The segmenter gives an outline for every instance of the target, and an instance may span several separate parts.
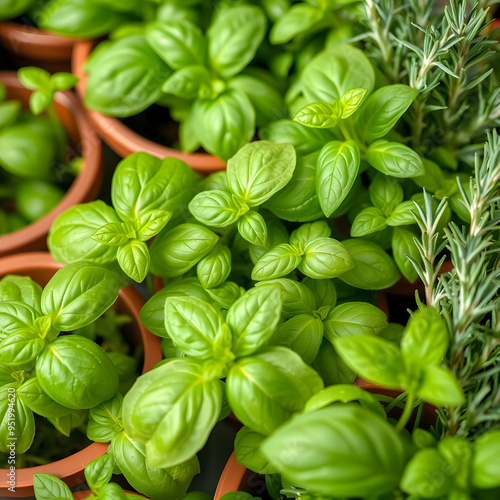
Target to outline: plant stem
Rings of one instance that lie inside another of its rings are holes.
[[[401,432],[405,427],[411,417],[414,408],[413,408],[415,400],[415,395],[413,392],[409,392],[407,397],[404,410],[402,415],[395,428],[396,432]]]

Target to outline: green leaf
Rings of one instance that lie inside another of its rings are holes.
[[[39,90],[40,88],[44,88],[48,89],[50,86],[50,80],[51,76],[49,72],[44,69],[38,67],[32,66],[26,66],[28,67],[23,67],[18,70],[17,75],[19,80],[22,84],[25,87],[32,90]]]
[[[117,259],[120,266],[124,273],[135,281],[141,283],[146,277],[148,273],[150,264],[150,256],[148,246],[143,241],[131,240],[118,248],[117,255]]]
[[[227,177],[230,190],[251,207],[259,205],[266,201],[274,194],[284,187],[292,177],[295,166],[296,156],[293,146],[289,144],[274,144],[268,141],[257,141],[246,145],[232,158],[228,161],[227,172]]]
[[[255,265],[251,275],[252,279],[258,281],[276,279],[287,275],[293,271],[298,266],[302,259],[291,245],[287,244],[280,244],[269,251],[262,256]]]
[[[61,91],[65,91],[71,89],[78,83],[79,79],[78,77],[70,73],[64,72],[58,72],[53,74],[50,78],[50,82],[52,90]]]
[[[380,140],[371,144],[366,153],[366,158],[370,165],[385,174],[400,178],[416,177],[421,176],[425,173],[422,161],[418,154],[409,147],[399,143]]]
[[[126,495],[121,486],[116,483],[108,483],[102,487],[102,488],[99,492],[99,498],[103,500],[128,500]],[[137,495],[135,500],[138,500]]]
[[[162,92],[169,94],[185,99],[194,99],[198,97],[202,87],[208,88],[211,84],[210,79],[210,75],[208,71],[204,66],[198,65],[194,65],[181,68],[174,72],[165,82],[162,87]]]
[[[22,302],[15,302],[7,301],[5,302],[0,302],[0,330],[1,338],[15,333],[19,330],[32,330],[36,320],[40,315],[37,311],[28,305]]]
[[[93,240],[103,245],[118,246],[125,244],[131,239],[136,237],[136,233],[131,223],[113,222],[115,223],[109,223],[99,228],[91,237]]]
[[[238,231],[245,240],[254,245],[261,246],[265,246],[267,239],[267,228],[264,218],[257,212],[253,210],[247,212],[241,217],[238,220]]]
[[[306,105],[295,114],[293,120],[303,125],[314,128],[333,128],[337,124],[340,113],[338,102],[334,101],[333,103],[323,103],[319,102]]]
[[[231,341],[229,332],[222,327],[222,318],[219,312],[208,303],[194,297],[167,297],[165,304],[165,326],[168,334],[175,344],[182,349],[191,357],[199,359],[210,359],[215,358],[221,348],[229,347]]]
[[[140,241],[147,241],[158,234],[165,226],[172,217],[172,213],[168,211],[160,209],[153,209],[142,213],[137,219],[135,223],[137,230],[137,239]]]
[[[11,366],[26,364],[34,360],[42,351],[46,345],[46,341],[38,336],[33,330],[17,330],[4,338],[0,343],[0,359],[3,359],[5,363]]]
[[[270,465],[268,460],[263,455],[260,450],[260,445],[266,436],[256,432],[246,427],[242,427],[237,434],[234,442],[235,456],[237,462],[257,473],[262,474],[270,474],[275,472],[275,469]]]
[[[11,101],[0,102],[0,128],[5,127],[11,126],[15,122],[18,117],[19,113],[21,109],[21,105],[20,101],[14,100],[9,100]]]
[[[448,371],[438,366],[429,365],[423,367],[421,379],[419,381],[417,395],[425,401],[438,406],[462,406],[465,402],[465,397],[463,391],[454,375]]]
[[[163,232],[157,236],[150,247],[151,263],[151,270],[154,274],[165,277],[175,277],[183,275],[193,267],[206,255],[213,249],[219,239],[217,235],[205,227],[195,224],[185,223],[187,224],[181,224],[168,231]]]
[[[146,444],[146,459],[149,466],[155,468],[164,468],[182,463],[194,456],[205,444],[208,437],[220,414],[222,401],[221,383],[216,379],[205,379],[201,365],[193,360],[184,358],[171,360],[138,378],[136,382],[124,398],[123,421],[126,431],[129,436]]]
[[[204,288],[213,288],[219,286],[225,282],[231,271],[231,252],[227,246],[223,245],[218,245],[211,250],[211,252],[201,259],[197,266],[197,275],[200,282]]]
[[[354,261],[356,266],[354,270],[345,273],[339,276],[342,281],[352,286],[368,290],[376,290],[388,288],[396,283],[400,277],[399,272],[392,258],[377,244],[364,239],[349,239],[342,242]]]
[[[415,224],[416,220],[413,213],[417,214],[417,208],[414,201],[410,200],[401,203],[396,206],[389,217],[387,219],[387,225],[395,227],[396,226],[408,225]]]
[[[331,234],[331,229],[326,221],[318,221],[311,223],[303,224],[296,229],[291,233],[289,241],[292,246],[301,247],[303,248],[308,242],[321,238],[328,238]]]
[[[30,97],[29,104],[31,112],[36,116],[41,114],[45,110],[49,107],[52,102],[53,97],[53,93],[49,90],[42,88],[42,90],[39,90],[32,93]]]
[[[0,18],[5,19],[13,19],[25,13],[35,4],[35,0],[5,0],[0,5]]]
[[[313,294],[316,301],[316,307],[319,308],[327,306],[332,308],[335,307],[337,300],[337,293],[333,281],[329,279],[325,280],[318,280],[306,277],[300,282],[311,290]]]
[[[87,426],[87,437],[93,441],[105,443],[109,442],[123,430],[121,421],[123,397],[119,392],[114,397],[90,409],[89,414],[89,418]]]
[[[69,487],[59,478],[47,473],[37,473],[33,475],[33,483],[35,495],[38,500],[73,500],[73,495]]]
[[[87,420],[88,410],[75,410],[70,413],[66,415],[58,417],[48,417],[49,422],[53,425],[55,429],[63,435],[69,437],[73,429],[80,427],[85,424]]]
[[[275,218],[268,218],[266,221],[266,226],[268,229],[268,236],[265,245],[263,246],[250,245],[249,252],[251,260],[254,264],[268,251],[278,245],[289,241],[289,234],[282,222]]]
[[[48,396],[61,405],[71,409],[85,409],[93,407],[114,396],[118,387],[118,377],[114,366],[106,354],[99,346],[89,339],[74,334],[70,336],[63,336],[50,343],[38,358],[36,364],[36,371],[39,383],[43,390]]]
[[[241,297],[229,308],[227,316],[227,322],[231,329],[233,337],[232,340],[232,350],[237,357],[248,356],[267,343],[278,325],[280,318],[282,303],[280,288],[274,284],[253,288],[248,291]]]
[[[155,51],[169,66],[175,70],[179,70],[190,66],[197,65],[203,66],[205,62],[205,52],[206,42],[202,32],[197,26],[187,21],[179,22],[172,21],[168,22],[164,21],[157,21],[146,27],[146,38],[149,44]]]
[[[298,484],[307,489],[308,493],[315,496],[330,496],[333,490],[338,497],[365,498],[372,496],[381,496],[397,488],[405,463],[405,450],[402,439],[390,424],[371,411],[356,405],[337,405],[317,411],[295,416],[272,434],[261,446],[262,453],[278,471],[294,484]]]
[[[386,135],[395,125],[399,119],[409,107],[418,94],[418,90],[401,84],[387,86],[380,88],[368,97],[359,115],[357,122],[357,128],[362,137],[369,143]]]
[[[312,365],[313,367],[323,379],[325,385],[340,384],[350,384],[355,380],[356,375],[342,360],[332,345],[325,337],[322,342],[318,353]]]
[[[113,472],[113,456],[107,453],[100,456],[89,462],[85,467],[84,472],[86,481],[90,489],[96,492],[108,484],[111,479]]]
[[[340,110],[340,118],[345,119],[349,117],[357,111],[361,104],[368,91],[367,89],[363,88],[355,88],[344,93],[341,98],[339,102]]]
[[[230,88],[223,92],[214,99],[198,99],[194,102],[192,120],[197,124],[196,133],[201,144],[206,151],[224,160],[231,158],[241,148],[252,139],[255,133],[255,112],[250,100],[245,93],[238,89]]]
[[[333,344],[336,350],[345,363],[356,373],[362,378],[385,387],[397,389],[402,387],[406,374],[404,363],[398,348],[388,341],[378,337],[369,335],[355,336],[350,335],[343,337],[337,337],[333,338]]]
[[[262,10],[258,6],[244,5],[237,5],[221,11],[216,17],[207,32],[209,58],[213,69],[223,78],[229,78],[236,75],[248,65],[254,57],[257,50],[264,38],[266,27],[266,18]]]
[[[304,255],[298,266],[300,271],[311,278],[318,279],[328,279],[336,277],[355,269],[355,264],[348,250],[341,243],[334,239],[330,238],[319,238],[306,244],[304,248]]]
[[[57,271],[45,287],[42,294],[42,308],[44,313],[51,316],[53,326],[61,331],[69,331],[84,327],[97,319],[116,301],[120,287],[120,283],[114,273],[99,265],[86,262],[79,262],[68,265]]]
[[[339,141],[333,141],[326,144],[321,151],[317,162],[316,171],[316,191],[318,195],[318,199],[324,214],[328,217],[339,207],[346,197],[351,189],[358,174],[360,162],[360,153],[358,147],[354,141],[341,142]]]
[[[45,417],[60,417],[69,414],[72,410],[63,406],[56,402],[45,393],[41,387],[37,377],[34,377],[29,379],[21,385],[17,392],[18,397],[22,400],[25,405],[35,413]]]
[[[475,449],[472,464],[472,484],[477,488],[485,489],[500,487],[500,474],[498,458],[498,451],[500,447],[500,431],[491,431],[479,437],[475,443]]]
[[[216,227],[225,227],[237,221],[246,207],[236,204],[235,196],[223,190],[213,190],[199,193],[193,198],[189,205],[189,209],[197,220],[206,225]]]
[[[370,183],[369,190],[370,198],[374,206],[381,210],[386,216],[390,216],[396,206],[402,202],[404,197],[404,193],[400,181],[391,177],[381,174],[376,174]]]
[[[273,44],[282,44],[291,40],[296,36],[307,31],[323,19],[325,14],[321,8],[307,3],[300,3],[291,6],[284,14],[277,19],[272,28],[270,34],[270,42]]]
[[[395,227],[393,232],[392,243],[393,257],[399,269],[403,275],[410,283],[414,283],[418,278],[418,274],[407,256],[410,256],[418,262],[421,259],[420,254],[413,240],[416,236],[414,232],[403,228]]]
[[[387,227],[386,221],[386,217],[381,209],[374,207],[367,207],[359,212],[353,222],[351,228],[351,237],[362,237],[384,229]]]

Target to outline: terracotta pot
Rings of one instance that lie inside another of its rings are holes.
[[[90,490],[80,490],[82,491],[73,492],[73,496],[74,500],[83,500],[89,497],[92,493]],[[142,495],[139,494],[139,493],[127,490],[123,490],[126,494],[130,494],[138,496],[138,497],[147,498]]]
[[[16,470],[16,489],[15,493],[7,491],[7,469],[0,470],[0,498],[7,496],[11,497],[24,497],[33,495],[33,474],[38,473],[49,473],[61,478],[70,488],[85,481],[83,470],[88,462],[107,452],[108,444],[93,443],[82,450],[64,459],[45,465]],[[142,343],[144,347],[144,362],[142,373],[149,371],[162,359],[160,339],[145,329],[139,318],[139,313],[144,303],[144,299],[132,285],[120,291],[115,307],[119,312],[127,314],[132,318],[132,322],[123,327],[134,343]],[[56,271],[65,265],[54,261],[50,254],[46,252],[20,254],[0,259],[0,278],[8,274],[28,275],[42,286],[47,283]]]
[[[35,27],[30,26],[10,21],[0,21],[0,45],[10,53],[14,63],[19,67],[31,65],[41,67],[53,73],[60,71],[71,71],[71,56],[73,47],[76,42],[73,38],[65,37],[41,30]]]
[[[120,156],[124,158],[135,152],[145,152],[160,158],[173,157],[184,161],[195,170],[204,173],[208,173],[225,169],[226,165],[223,161],[209,154],[196,153],[188,154],[148,140],[132,130],[118,119],[104,115],[95,111],[88,110],[90,117],[102,139]],[[79,77],[80,81],[77,85],[77,92],[83,100],[87,79],[84,68],[86,61],[95,45],[95,42],[83,41],[74,45],[72,64],[73,73]]]
[[[84,160],[84,164],[80,173],[75,179],[62,200],[51,212],[41,219],[15,232],[0,237],[0,257],[21,252],[45,250],[47,234],[53,222],[58,215],[74,205],[94,200],[98,195],[102,179],[101,158],[101,143],[79,101],[72,92],[58,92],[55,98],[54,106],[60,120],[64,127],[69,138],[66,154],[69,160],[76,155],[81,155]],[[7,98],[21,100],[26,108],[32,91],[24,88],[18,80],[15,72],[0,72],[0,81],[7,86]]]

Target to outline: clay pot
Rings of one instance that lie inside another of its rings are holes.
[[[72,92],[58,92],[55,97],[54,106],[57,114],[66,131],[69,138],[69,145],[66,152],[69,160],[76,155],[82,156],[84,163],[81,172],[75,179],[62,200],[51,212],[41,219],[15,232],[0,237],[0,257],[21,252],[45,250],[47,234],[53,222],[57,216],[74,205],[94,200],[98,195],[102,179],[101,158],[101,143],[93,129],[92,125],[79,101]],[[7,86],[7,99],[19,99],[26,108],[32,91],[23,87],[14,72],[0,72],[0,81]]]
[[[73,47],[76,42],[73,38],[65,37],[44,31],[34,27],[10,21],[2,21],[0,24],[0,45],[9,52],[15,64],[19,67],[31,65],[41,67],[52,73],[60,71],[71,71],[71,56]]]
[[[84,470],[87,463],[105,453],[109,444],[93,443],[82,450],[64,459],[45,465],[16,470],[16,489],[15,493],[7,491],[7,470],[0,470],[0,497],[24,497],[33,495],[33,474],[38,473],[50,473],[60,478],[71,487],[77,485],[85,481]],[[139,318],[139,313],[144,303],[144,299],[132,285],[121,290],[114,307],[122,314],[127,314],[132,318],[132,322],[126,325],[124,329],[134,343],[141,343],[144,347],[144,361],[142,373],[149,371],[162,359],[160,339],[145,329]],[[8,274],[28,275],[42,286],[48,282],[56,271],[65,266],[53,260],[50,254],[46,252],[20,254],[0,259],[0,278]]]
[[[102,139],[120,156],[124,158],[135,152],[145,152],[160,158],[173,157],[184,161],[195,170],[202,173],[207,173],[225,169],[226,165],[223,161],[212,155],[200,153],[185,153],[154,142],[147,139],[132,130],[118,119],[104,115],[95,111],[88,110],[89,115]],[[72,63],[73,73],[79,77],[80,81],[77,85],[77,92],[83,100],[87,79],[84,70],[84,65],[96,43],[89,41],[82,41],[75,44],[73,52]]]

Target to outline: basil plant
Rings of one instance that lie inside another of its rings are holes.
[[[8,437],[17,437],[16,449],[19,454],[26,452],[31,446],[35,433],[34,413],[47,418],[61,432],[68,435],[72,427],[79,426],[85,421],[87,410],[112,397],[118,390],[119,376],[111,358],[94,342],[85,336],[66,333],[81,329],[93,323],[110,308],[118,297],[120,282],[112,272],[102,266],[88,262],[78,262],[59,269],[43,289],[28,277],[10,275],[0,280],[0,382],[1,402],[0,451],[7,453]],[[9,405],[14,405],[15,425],[14,431],[7,416],[13,412]]]

